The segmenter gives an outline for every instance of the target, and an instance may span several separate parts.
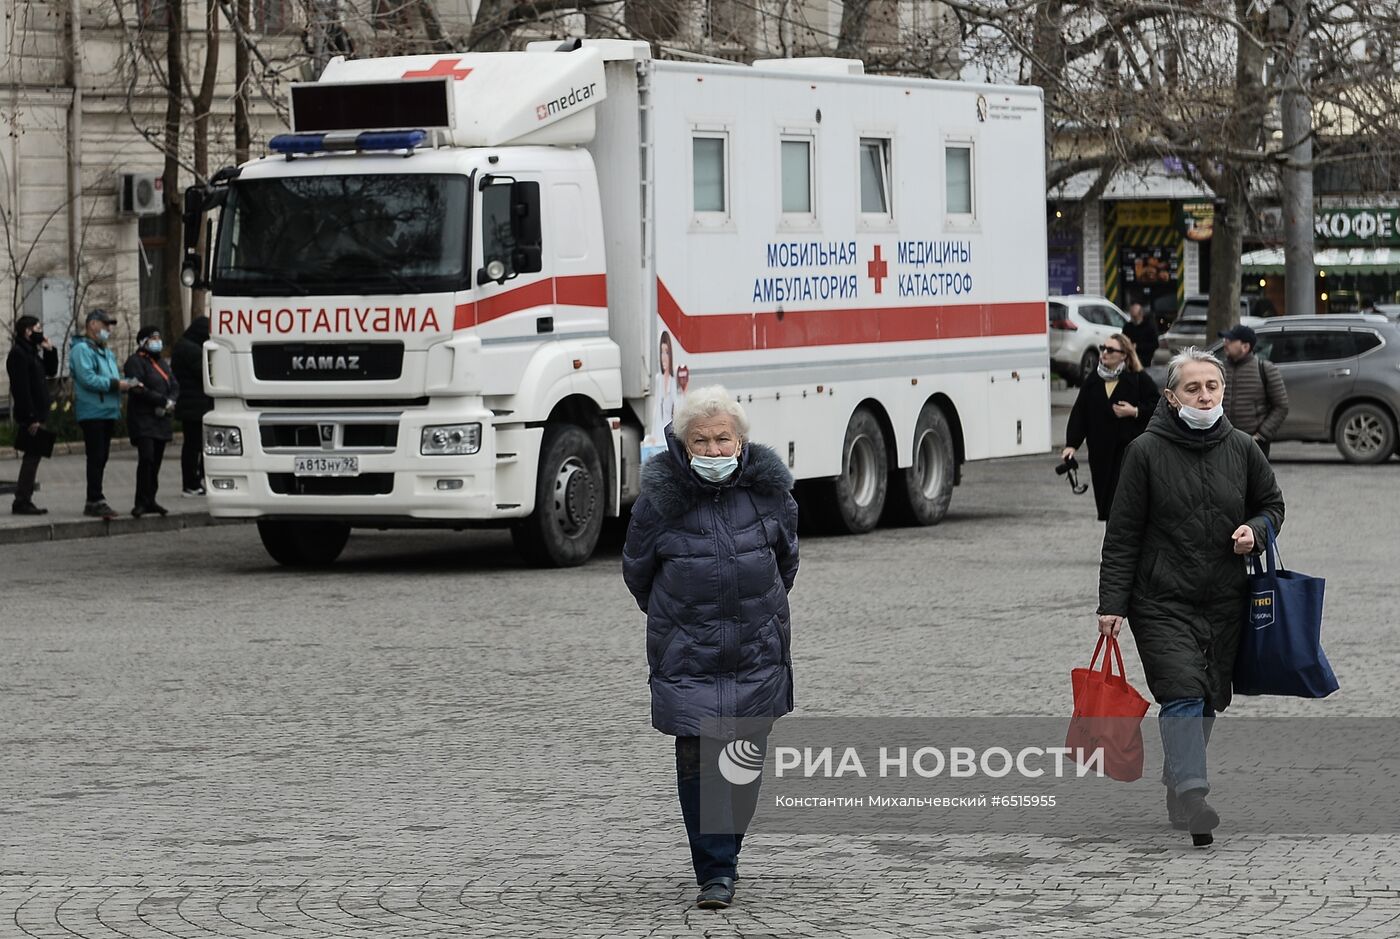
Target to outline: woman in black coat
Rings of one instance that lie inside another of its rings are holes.
[[[138,350],[125,362],[124,375],[140,382],[129,393],[127,418],[128,436],[138,452],[138,461],[135,502],[131,515],[139,517],[147,513],[169,514],[156,500],[160,469],[166,444],[173,438],[173,412],[179,393],[179,385],[169,367],[159,358],[163,345],[159,328],[145,325],[137,334]]]
[[[1145,430],[1159,399],[1158,389],[1144,370],[1131,341],[1120,333],[1109,336],[1099,348],[1100,362],[1097,371],[1085,378],[1069,418],[1066,445],[1061,453],[1062,459],[1069,459],[1087,439],[1089,463],[1099,521],[1108,521],[1123,457],[1128,445]]]
[[[17,320],[13,343],[7,357],[6,367],[10,385],[11,412],[19,437],[32,438],[42,427],[51,408],[47,382],[58,373],[58,353],[43,332],[43,325],[36,317],[25,315]],[[12,507],[13,515],[42,515],[48,511],[32,503],[40,456],[37,448],[26,448],[22,459]]]
[[[1126,620],[1132,632],[1150,690],[1158,702],[1169,822],[1190,832],[1196,845],[1210,844],[1220,817],[1205,799],[1209,791],[1206,750],[1214,717],[1231,703],[1234,664],[1247,611],[1248,583],[1242,556],[1262,551],[1268,524],[1281,531],[1286,507],[1271,466],[1249,435],[1232,427],[1223,414],[1224,374],[1222,364],[1208,353],[1192,348],[1175,356],[1168,368],[1165,403],[1155,411],[1147,431],[1129,447],[1102,548],[1098,617],[1100,635],[1117,636]]]
[[[797,506],[789,491],[794,481],[783,460],[770,448],[747,440],[748,422],[740,405],[721,387],[691,391],[665,430],[668,450],[650,459],[642,470],[641,495],[634,506],[623,554],[623,580],[647,617],[646,642],[653,727],[675,737],[678,789],[702,908],[724,908],[732,902],[737,861],[744,834],[756,807],[768,731],[772,723],[793,708],[789,596],[798,568]]]

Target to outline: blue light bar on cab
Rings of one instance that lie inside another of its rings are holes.
[[[420,129],[412,130],[288,134],[277,135],[269,141],[269,150],[289,156],[334,151],[381,151],[414,150],[428,139],[427,131]]]
[[[269,142],[269,149],[275,152],[289,155],[299,153],[312,153],[324,151],[325,134],[282,134],[273,137]]]

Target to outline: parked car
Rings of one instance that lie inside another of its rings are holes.
[[[1204,347],[1215,341],[1216,337],[1206,335],[1206,327],[1209,304],[1209,297],[1203,295],[1187,296],[1181,312],[1168,330],[1160,335],[1159,346],[1172,355],[1190,346]],[[1265,319],[1250,314],[1261,299],[1256,295],[1245,294],[1240,297],[1239,323],[1257,328]]]
[[[1099,345],[1112,334],[1121,332],[1130,319],[1107,298],[1085,295],[1050,296],[1048,304],[1049,349],[1052,370],[1064,376],[1069,384],[1077,385],[1098,366],[1099,359]]]
[[[1400,451],[1400,324],[1381,314],[1334,314],[1273,317],[1254,327],[1258,336],[1257,355],[1277,364],[1289,396],[1289,412],[1274,440],[1333,442],[1346,461],[1361,464],[1379,463]],[[1165,386],[1165,365],[1148,370],[1160,388]],[[1207,350],[1223,359],[1223,343],[1217,339]]]

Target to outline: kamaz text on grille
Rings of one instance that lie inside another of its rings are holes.
[[[443,330],[432,306],[420,311],[415,307],[350,307],[333,308],[221,309],[215,315],[215,333],[221,335],[252,334],[351,334],[436,332]]]

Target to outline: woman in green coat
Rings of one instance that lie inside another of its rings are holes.
[[[1173,826],[1191,831],[1195,845],[1210,844],[1219,816],[1207,803],[1206,746],[1214,715],[1230,704],[1232,674],[1248,597],[1246,568],[1241,556],[1261,551],[1266,541],[1266,520],[1281,530],[1285,504],[1269,463],[1249,435],[1232,427],[1223,415],[1224,373],[1215,357],[1193,348],[1174,357],[1168,367],[1166,391],[1146,430],[1127,449],[1103,545],[1100,575],[1099,632],[1116,636],[1127,619],[1153,695],[1159,704],[1168,813]]]

